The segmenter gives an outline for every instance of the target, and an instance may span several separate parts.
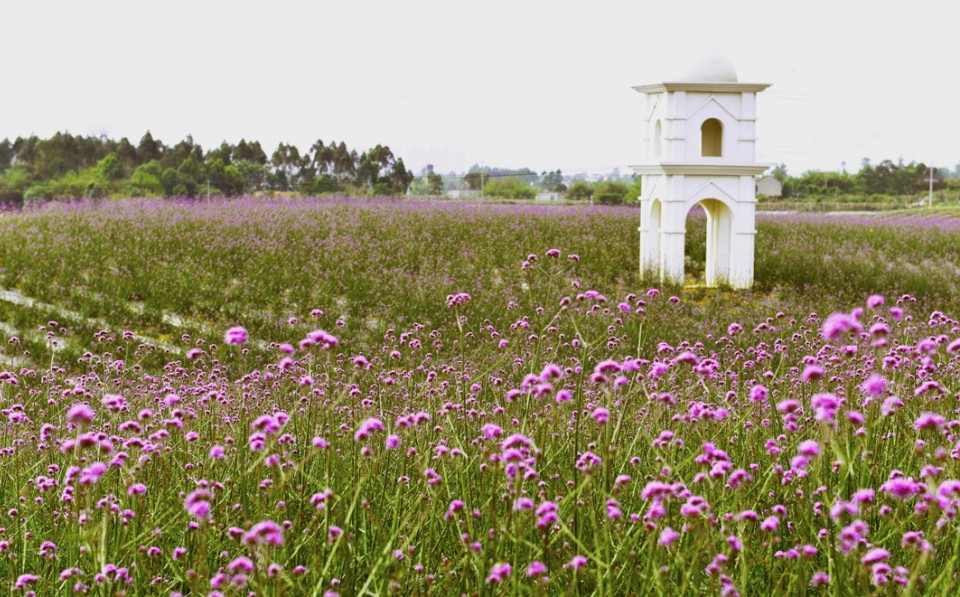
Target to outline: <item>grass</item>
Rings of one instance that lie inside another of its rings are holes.
[[[1,483],[0,579],[16,593],[191,594],[389,594],[609,594],[954,592],[958,502],[954,400],[959,396],[958,223],[940,218],[807,216],[760,218],[755,291],[659,288],[637,277],[636,211],[624,208],[457,205],[340,199],[59,206],[3,219],[0,253],[7,299],[1,302],[9,372],[2,374]],[[691,273],[702,267],[702,222],[696,221],[687,242]],[[298,343],[318,327],[339,338],[334,348]],[[250,331],[248,343],[225,344],[223,332],[238,324]],[[534,560],[546,571],[527,575]]]

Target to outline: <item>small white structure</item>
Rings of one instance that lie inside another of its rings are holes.
[[[765,171],[769,165],[755,163],[756,94],[767,88],[770,84],[739,82],[731,62],[719,53],[712,53],[675,81],[636,86],[635,90],[645,95],[645,133],[646,160],[632,169],[642,176],[640,243],[640,272],[658,274],[662,283],[683,284],[685,227],[687,215],[695,205],[701,204],[707,215],[706,285],[713,286],[725,283],[735,288],[749,288],[753,285],[756,195],[755,176]]]
[[[773,176],[765,176],[758,180],[756,186],[756,192],[757,196],[774,197],[778,198],[782,197],[783,191],[783,183]]]

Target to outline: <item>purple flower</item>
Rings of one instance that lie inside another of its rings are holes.
[[[814,440],[805,440],[799,444],[798,449],[799,453],[805,456],[812,457],[820,455],[820,447],[818,443]]]
[[[301,350],[313,346],[318,346],[322,349],[329,350],[338,346],[340,341],[334,336],[323,330],[315,330],[307,334],[307,337],[299,342]]]
[[[821,333],[824,339],[831,341],[835,341],[848,332],[853,332],[858,333],[862,331],[863,327],[855,316],[845,313],[833,313],[824,322],[821,329]]]
[[[78,403],[71,406],[67,414],[67,420],[75,424],[88,423],[95,417],[95,411],[88,405],[84,403]]]
[[[362,422],[355,433],[355,441],[360,441],[365,439],[370,436],[375,432],[384,430],[384,426],[381,420],[374,418],[368,418]]]
[[[890,552],[882,548],[875,548],[870,550],[861,558],[861,562],[866,565],[870,565],[885,560],[890,557]]]
[[[255,565],[247,556],[239,556],[228,564],[227,569],[233,574],[242,573],[249,574],[255,570]]]
[[[815,379],[821,379],[825,374],[825,369],[818,365],[812,364],[806,366],[801,374],[801,381],[808,382]]]
[[[488,423],[483,425],[482,430],[483,435],[489,439],[493,439],[503,434],[503,429],[497,425],[492,423]]]
[[[749,398],[751,402],[766,402],[768,398],[769,392],[767,388],[761,385],[756,385],[751,388],[749,394]]]
[[[880,490],[893,496],[900,499],[906,499],[921,492],[925,489],[925,485],[916,481],[911,478],[905,478],[900,477],[891,479],[881,485]]]
[[[486,580],[487,584],[496,583],[500,583],[510,576],[512,571],[512,566],[508,563],[497,563],[492,567],[491,571]]]
[[[263,544],[268,545],[281,545],[284,541],[282,529],[277,523],[271,520],[265,520],[255,524],[244,534],[242,539],[243,543],[250,546]]]
[[[226,344],[231,345],[238,345],[247,343],[249,339],[248,331],[243,326],[235,326],[228,329],[224,338]]]
[[[526,572],[526,577],[534,577],[547,572],[547,567],[541,561],[533,560],[529,565]]]
[[[777,516],[769,516],[762,522],[760,526],[762,530],[770,532],[774,531],[778,528],[780,521]]]
[[[606,408],[598,407],[592,412],[591,417],[596,421],[601,424],[606,423],[609,419],[610,413]]]
[[[582,555],[576,555],[566,564],[564,564],[564,567],[569,567],[576,570],[584,566],[588,563],[588,559]]]
[[[929,412],[924,412],[915,421],[914,426],[916,430],[933,429],[938,429],[942,427],[946,421],[944,417],[938,414]]]
[[[859,387],[866,394],[876,397],[882,396],[886,390],[887,382],[881,375],[874,373],[869,376]]]
[[[17,579],[14,586],[19,589],[26,587],[26,585],[36,582],[40,578],[33,574],[25,573],[27,574],[21,574]]]
[[[454,307],[468,302],[471,300],[471,296],[466,293],[458,293],[451,295],[446,296],[446,307]]]
[[[668,546],[680,537],[680,534],[669,526],[664,528],[661,532],[658,540],[658,544],[662,546]]]

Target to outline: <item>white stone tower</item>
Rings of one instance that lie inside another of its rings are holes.
[[[632,169],[642,176],[640,243],[641,273],[658,275],[662,283],[682,284],[684,280],[684,244],[686,219],[690,209],[700,203],[707,213],[706,285],[728,284],[735,288],[749,288],[753,285],[755,225],[755,176],[765,171],[769,165],[755,163],[756,94],[770,86],[762,83],[740,83],[730,60],[717,53],[712,53],[675,81],[636,86],[635,90],[645,95],[645,136],[646,160]]]

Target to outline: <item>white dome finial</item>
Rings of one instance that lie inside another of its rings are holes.
[[[738,81],[736,72],[730,60],[718,51],[711,51],[701,57],[689,67],[677,81],[684,82],[698,82],[711,83],[715,82],[734,83]]]

